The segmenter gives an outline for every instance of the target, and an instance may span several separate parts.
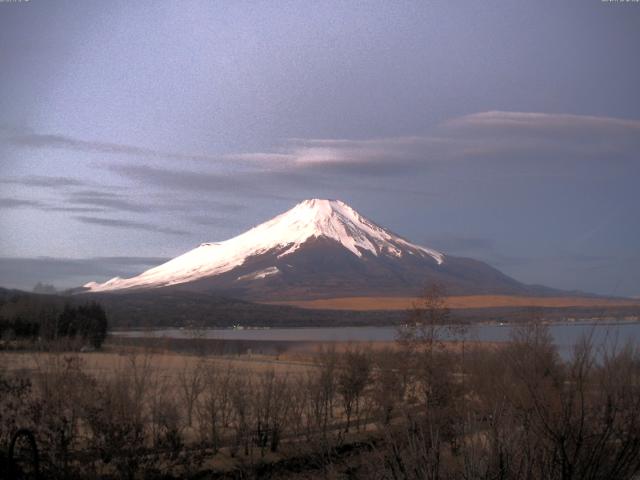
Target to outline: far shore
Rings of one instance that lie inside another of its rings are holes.
[[[448,296],[446,301],[448,308],[455,309],[484,308],[519,307],[543,308],[584,307],[596,308],[640,306],[640,300],[636,299],[589,297],[570,296],[552,297],[535,297],[508,295],[469,295],[465,296]],[[363,311],[396,310],[406,310],[420,304],[421,299],[417,297],[397,297],[387,296],[369,297],[359,296],[357,297],[342,297],[325,299],[305,300],[291,300],[267,302],[262,303],[272,305],[286,305],[309,309]]]
[[[463,324],[469,327],[480,326],[500,326],[509,327],[536,323],[549,326],[558,325],[613,325],[640,324],[640,317],[630,318],[632,319],[616,318],[562,320],[543,320],[539,322],[532,321],[530,322],[520,321],[516,322],[502,321],[476,321],[468,323],[452,323],[452,325],[459,325]],[[318,325],[302,325],[270,327],[245,325],[241,326],[240,330],[292,330],[296,329],[353,328],[380,328],[399,327],[403,324],[388,323],[390,324],[376,324],[366,325],[360,324],[354,325],[346,324],[341,326],[331,325],[324,326]],[[117,336],[122,332],[133,332],[137,331],[146,332],[153,332],[171,330],[179,330],[187,332],[191,330],[195,333],[211,330],[233,330],[237,327],[209,326],[198,328],[193,328],[181,326],[167,326],[149,327],[123,326],[116,328],[109,332],[110,335]]]

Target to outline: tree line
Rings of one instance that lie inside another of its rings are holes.
[[[78,305],[72,305],[66,302],[61,308],[59,304],[29,296],[16,296],[0,304],[0,339],[33,341],[39,339],[48,341],[57,340],[70,340],[89,345],[96,349],[100,348],[106,337],[109,323],[104,308],[96,302],[90,302]]]

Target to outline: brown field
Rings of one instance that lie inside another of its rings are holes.
[[[601,307],[640,306],[640,300],[634,299],[617,299],[578,297],[535,297],[500,295],[472,295],[468,296],[452,296],[447,298],[448,307],[454,309],[510,307]],[[339,298],[312,300],[299,300],[272,302],[267,303],[287,305],[310,309],[353,310],[361,311],[384,310],[405,310],[411,308],[419,299],[415,297],[345,297]]]
[[[311,362],[307,364],[300,361],[292,361],[288,359],[277,360],[274,356],[260,355],[246,355],[231,357],[201,356],[165,351],[156,351],[129,349],[119,351],[82,353],[72,352],[53,353],[45,352],[0,352],[0,361],[5,371],[15,371],[26,372],[46,371],[50,367],[70,356],[79,359],[84,369],[93,375],[100,375],[109,377],[128,368],[132,361],[146,362],[154,372],[161,374],[165,378],[175,378],[184,371],[194,368],[198,365],[213,368],[231,368],[236,370],[258,374],[273,370],[281,374],[292,375],[303,373],[314,366]]]
[[[518,438],[523,420],[536,423],[535,435],[549,424],[558,431],[585,428],[594,433],[586,439],[596,445],[606,442],[596,433],[614,431],[617,439],[606,445],[617,449],[606,457],[587,456],[576,461],[581,468],[593,468],[592,462],[619,469],[621,452],[631,450],[629,463],[639,458],[638,390],[618,387],[614,395],[584,395],[582,383],[575,376],[589,374],[587,387],[603,392],[620,383],[623,387],[638,378],[638,363],[628,350],[600,365],[594,361],[582,362],[587,371],[564,367],[552,343],[535,344],[544,332],[528,326],[513,344],[434,344],[418,339],[412,348],[391,342],[359,343],[294,342],[278,346],[273,354],[258,353],[262,348],[254,342],[242,353],[214,355],[205,352],[221,345],[199,339],[177,342],[150,342],[137,339],[122,343],[110,336],[100,351],[84,352],[64,350],[64,343],[50,344],[56,351],[24,350],[0,351],[0,415],[0,437],[0,456],[17,425],[32,432],[41,456],[41,478],[304,478],[311,480],[333,478],[416,480],[436,465],[451,478],[481,455],[495,465],[507,447],[511,458],[529,458],[547,444],[534,438],[536,449],[531,449],[531,434]],[[540,411],[521,405],[522,391],[538,392],[563,408]],[[14,458],[19,468],[37,472],[37,462],[29,464],[28,443],[23,442],[22,454]],[[415,476],[394,476],[394,461],[421,468]],[[614,424],[610,416],[586,416],[585,412],[603,411],[606,407],[620,412],[623,420]],[[569,424],[561,414],[570,407],[584,416]],[[588,398],[588,411],[571,404],[573,398]],[[494,411],[502,412],[498,428],[488,423]],[[509,438],[498,450],[492,450],[494,438]],[[483,464],[468,478],[485,478]],[[549,369],[561,379],[556,383],[546,381]],[[551,443],[543,455],[557,451],[557,443]],[[605,474],[602,478],[637,478]],[[449,437],[459,443],[454,452]],[[423,452],[437,452],[437,460]],[[425,432],[436,432],[428,441]],[[522,354],[532,348],[535,355]]]
[[[86,371],[97,376],[110,377],[127,369],[133,361],[148,363],[151,369],[165,378],[176,377],[186,369],[192,369],[199,365],[211,368],[223,369],[227,368],[257,374],[265,373],[272,370],[279,374],[294,376],[306,373],[317,366],[314,360],[320,352],[333,351],[339,354],[356,347],[364,348],[371,352],[400,349],[396,341],[352,342],[282,342],[278,354],[248,353],[233,355],[217,355],[196,353],[197,347],[191,352],[147,346],[136,348],[128,346],[108,343],[103,351],[83,353],[78,352],[0,351],[0,372],[20,372],[26,374],[45,371],[52,366],[64,361],[65,357],[71,356],[79,360]],[[495,348],[500,343],[473,341],[466,341],[467,348]],[[461,347],[455,342],[443,342],[443,346],[449,351],[454,352]]]

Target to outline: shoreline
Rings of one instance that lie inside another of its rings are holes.
[[[230,327],[204,327],[195,329],[187,327],[177,326],[147,327],[119,327],[109,332],[108,335],[121,336],[125,333],[130,332],[153,332],[171,330],[177,330],[186,332],[190,330],[197,332],[216,331],[250,331],[263,330],[267,331],[315,329],[367,329],[371,328],[382,329],[396,327],[401,327],[407,324],[359,324],[357,325],[335,325],[323,326],[311,325],[313,326],[298,325],[282,327],[248,326],[242,326],[242,328]],[[456,326],[463,325],[470,328],[487,326],[504,327],[511,327],[525,325],[529,325],[538,323],[547,326],[596,326],[640,324],[640,318],[631,320],[619,319],[593,320],[594,319],[573,321],[565,320],[555,321],[525,322],[482,321],[470,323],[452,323],[449,325]],[[195,336],[191,338],[199,338]]]

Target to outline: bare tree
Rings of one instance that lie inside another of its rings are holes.
[[[448,332],[451,328],[451,317],[447,302],[444,288],[438,284],[433,284],[426,288],[421,297],[414,302],[409,312],[406,325],[402,326],[397,333],[397,340],[403,347],[412,352],[421,351],[433,352],[436,348],[441,348]]]
[[[187,424],[190,428],[192,425],[194,408],[198,400],[204,389],[205,382],[204,381],[205,365],[203,360],[198,360],[194,366],[188,359],[184,361],[183,366],[178,375],[178,382],[181,398],[183,400],[186,410]]]
[[[406,359],[402,352],[387,349],[375,355],[374,359],[372,398],[385,425],[390,422],[394,409],[404,400],[406,388],[408,380],[407,376]]]
[[[289,393],[289,386],[286,376],[279,378],[273,369],[272,369],[261,375],[252,396],[254,404],[253,409],[256,425],[255,433],[257,442],[261,449],[261,454],[264,455],[265,447],[270,446],[271,451],[276,451],[280,441],[291,403]]]
[[[229,364],[222,368],[211,365],[205,372],[203,393],[197,408],[198,417],[203,439],[208,439],[213,447],[214,453],[218,451],[223,432],[229,427],[232,413],[232,403],[231,390],[233,378],[236,373]]]
[[[352,415],[355,415],[357,428],[359,428],[359,410],[363,393],[369,382],[371,373],[371,359],[367,352],[359,348],[349,347],[342,356],[338,378],[338,391],[341,397],[346,419],[345,433],[349,431]]]
[[[251,399],[252,391],[252,384],[250,375],[246,372],[238,372],[231,383],[230,397],[232,408],[232,418],[231,425],[235,432],[235,439],[231,451],[233,457],[237,452],[238,448],[243,447],[245,456],[249,455],[250,441],[250,427],[253,416]]]
[[[308,374],[307,379],[307,383],[310,394],[310,401],[308,407],[308,412],[306,416],[308,420],[308,429],[309,435],[313,429],[320,429],[323,438],[326,438],[329,424],[333,417],[333,412],[334,400],[336,393],[336,377],[338,365],[338,357],[334,346],[326,350],[321,350],[317,356],[316,361],[316,369]]]

